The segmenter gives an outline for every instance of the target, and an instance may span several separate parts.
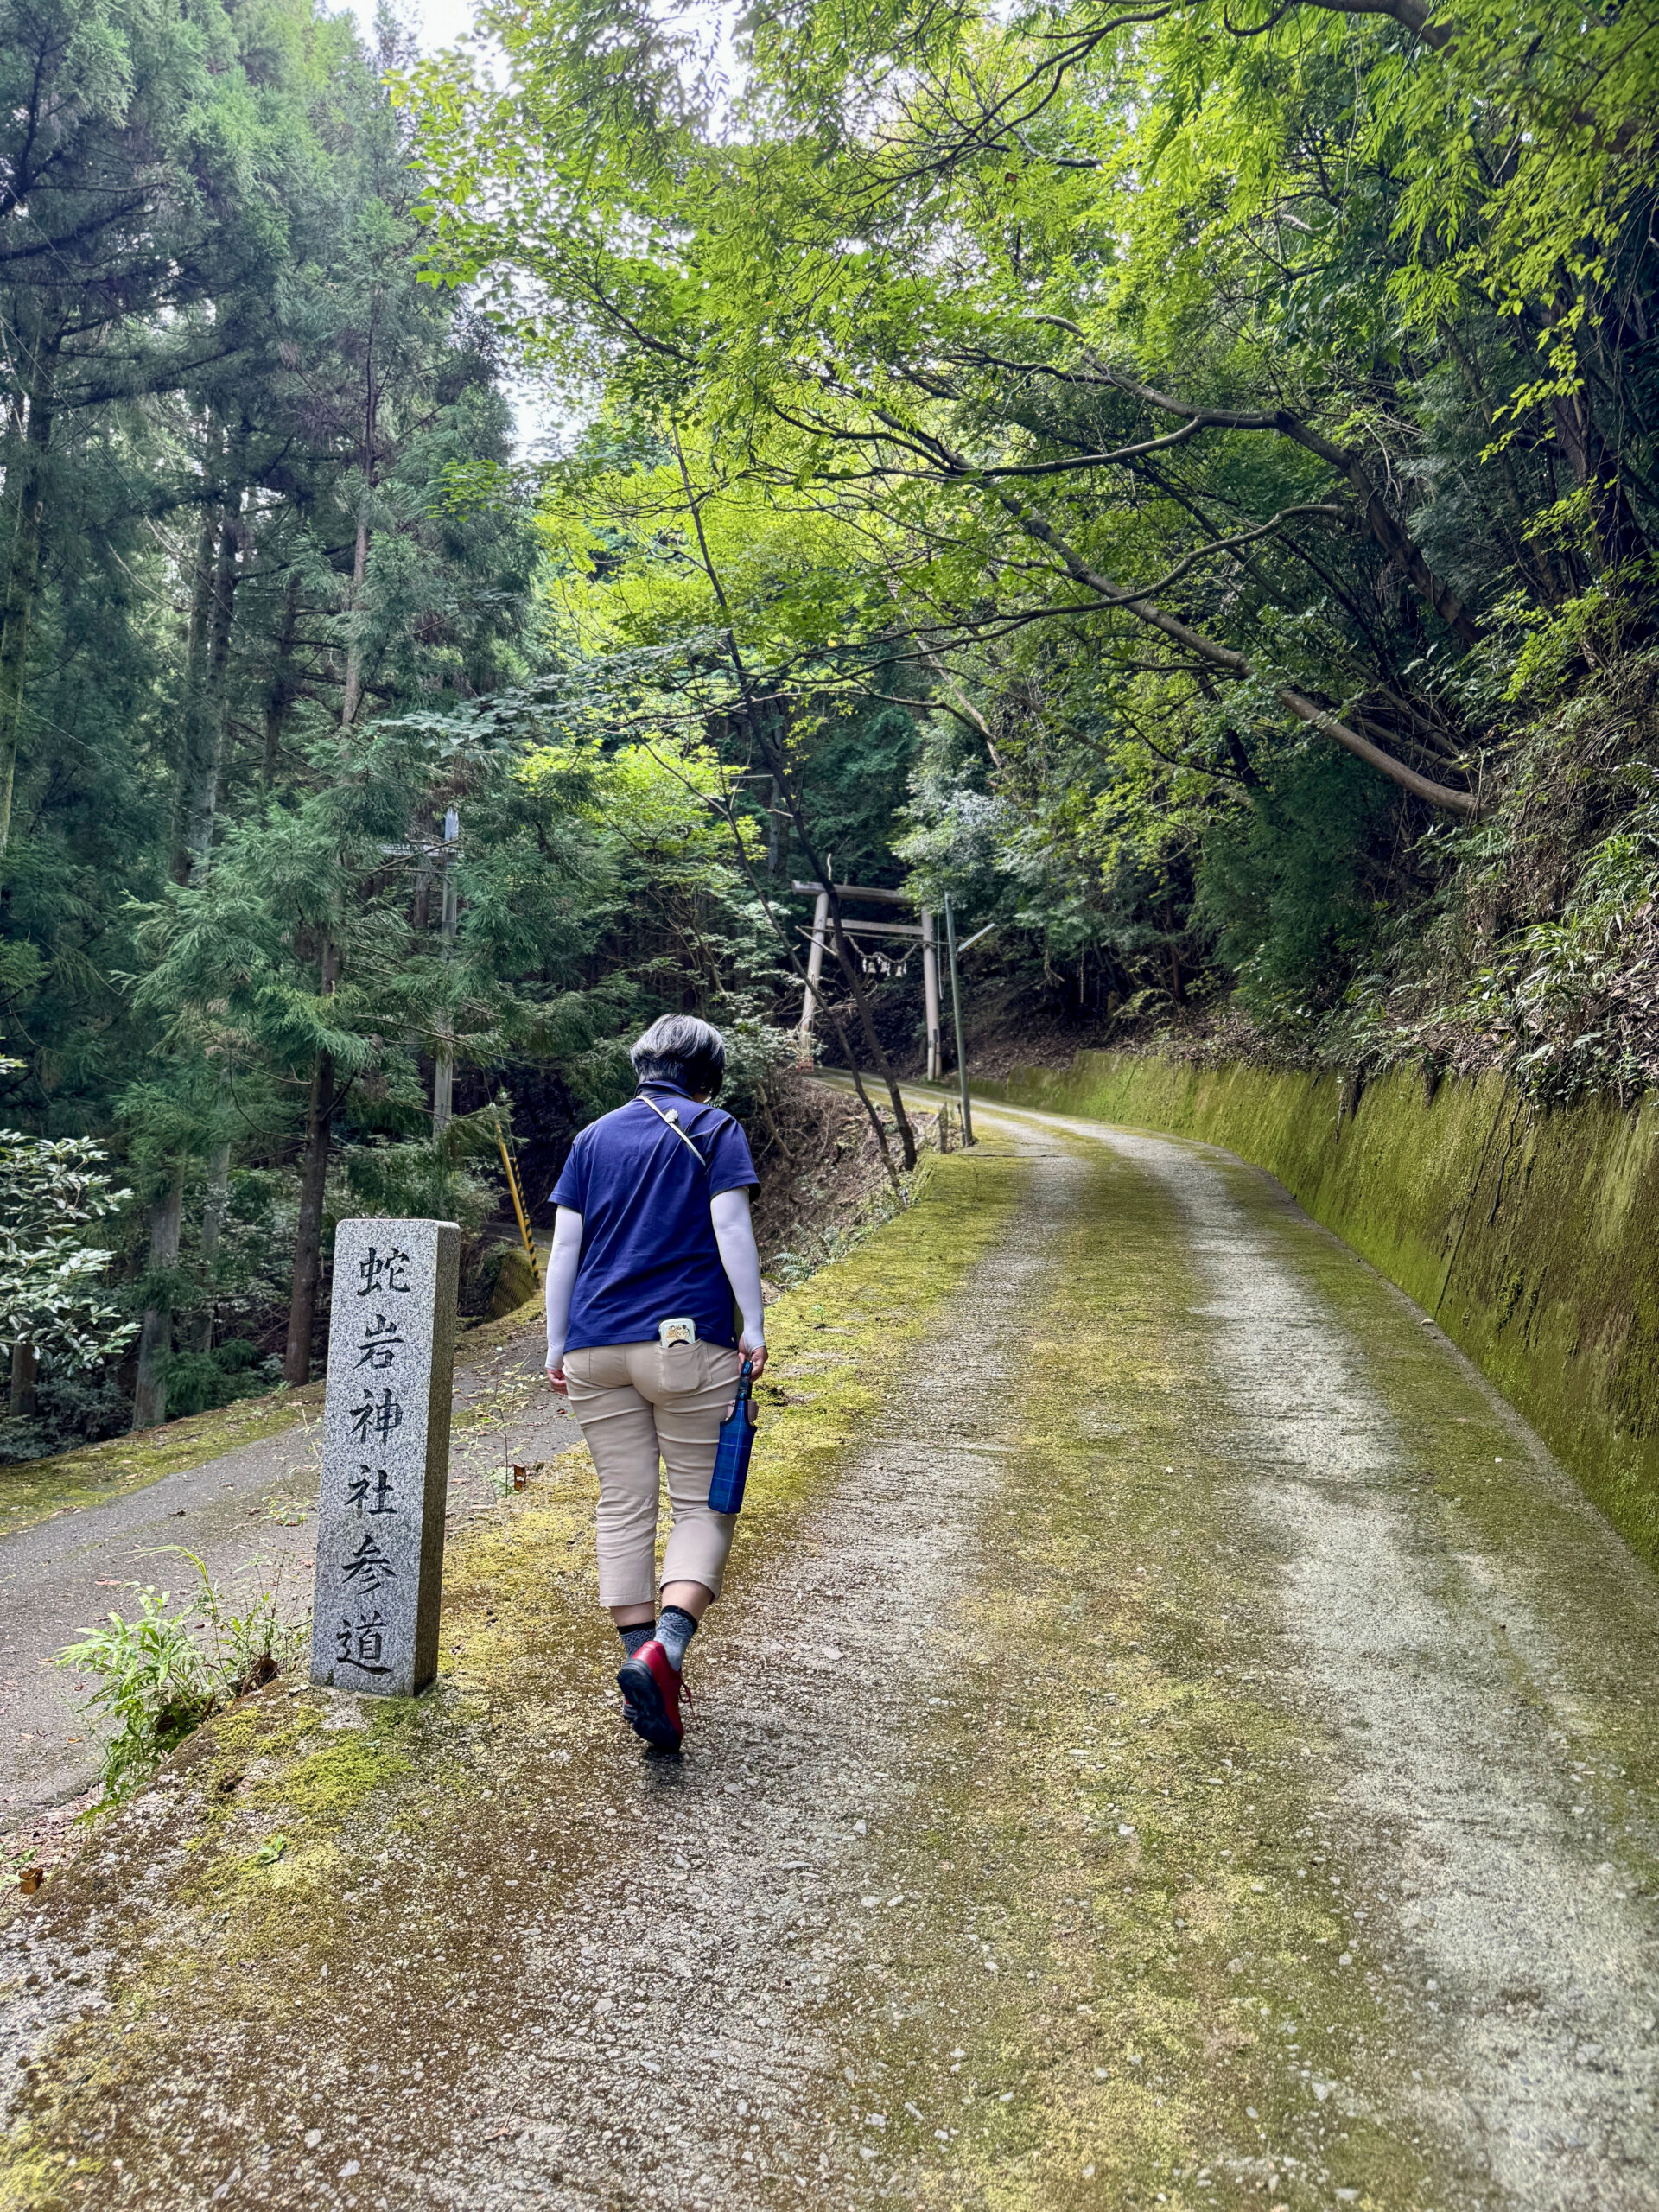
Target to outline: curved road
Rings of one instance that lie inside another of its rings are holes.
[[[268,1591],[283,1619],[308,1613],[319,1469],[317,1424],[310,1421],[261,1440],[98,1505],[70,1510],[0,1537],[0,1835],[48,1834],[55,1823],[40,1820],[52,1808],[80,1802],[97,1778],[99,1736],[79,1706],[88,1681],[54,1665],[54,1655],[113,1611],[135,1615],[134,1590],[150,1585],[187,1605],[199,1588],[190,1553],[203,1562],[221,1599],[236,1607]],[[532,1330],[519,1342],[501,1349],[459,1346],[448,1517],[463,1519],[495,1503],[493,1474],[505,1455],[527,1462],[567,1448],[571,1438],[542,1391],[539,1345]]]
[[[1017,1151],[1018,1200],[868,1434],[772,1555],[745,1567],[694,1654],[705,1705],[690,1754],[669,1770],[590,1719],[608,1649],[587,1635],[529,1732],[484,1754],[497,1818],[519,1824],[458,1870],[452,1832],[389,1817],[350,1876],[352,1961],[381,1990],[377,2022],[250,1956],[210,2019],[153,1994],[124,2048],[115,1916],[85,1898],[20,1929],[13,2050],[52,2057],[56,2019],[92,2005],[62,2065],[125,2049],[107,2109],[61,2102],[49,2139],[99,2146],[73,2201],[90,2206],[638,2207],[1171,2205],[1617,2212],[1659,2206],[1655,1909],[1659,1590],[1518,1419],[1415,1309],[1254,1169],[1202,1145],[986,1108],[987,1153]],[[211,1944],[183,1873],[150,1942]],[[153,1805],[156,1880],[172,1884],[186,1832]],[[361,1726],[340,1700],[322,1726]]]

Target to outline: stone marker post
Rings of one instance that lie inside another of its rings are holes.
[[[385,1695],[413,1695],[435,1676],[448,1475],[459,1251],[458,1226],[427,1219],[353,1219],[340,1223],[335,1238],[310,1675],[312,1681]]]

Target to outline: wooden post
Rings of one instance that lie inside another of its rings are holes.
[[[944,906],[956,1046],[959,1077],[963,1149],[972,1147],[976,1142],[972,1132],[969,1077],[964,1049],[957,965],[957,950],[951,902],[947,893]]]
[[[514,1160],[510,1152],[498,1111],[495,1124],[499,1148],[508,1182],[523,1245],[537,1287],[541,1287],[539,1263]]]
[[[936,920],[932,911],[925,907],[921,911],[923,969],[926,1045],[926,1080],[936,1083],[939,1078],[941,1065],[940,1010]]]
[[[829,912],[829,893],[820,889],[816,900],[811,943],[809,953],[803,1008],[798,1030],[798,1065],[807,1069],[812,1065],[810,1036],[817,1004],[817,991],[822,976]]]
[[[454,1011],[447,1004],[438,1019],[435,1058],[432,1123],[434,1136],[442,1134],[453,1118],[454,1064]],[[444,849],[442,862],[441,955],[446,971],[452,960],[458,922],[458,890],[454,872],[458,853],[459,823],[457,809],[447,811],[444,824]]]

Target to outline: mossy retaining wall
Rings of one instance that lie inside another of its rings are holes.
[[[1549,1112],[1529,1103],[1499,1077],[1442,1081],[1430,1096],[1421,1074],[1397,1070],[1355,1091],[1351,1080],[1233,1064],[1213,1069],[1118,1053],[1081,1052],[1067,1070],[1015,1069],[1007,1084],[983,1086],[1014,1103],[1210,1141],[1273,1173],[1302,1205],[1417,1300],[1522,1414],[1636,1549],[1659,1561],[1659,1109],[1629,1110],[1599,1100]]]

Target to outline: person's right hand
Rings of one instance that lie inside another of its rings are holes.
[[[739,1348],[741,1355],[753,1363],[753,1379],[758,1382],[765,1368],[767,1358],[767,1349],[764,1342],[752,1343],[747,1332],[740,1336]]]

